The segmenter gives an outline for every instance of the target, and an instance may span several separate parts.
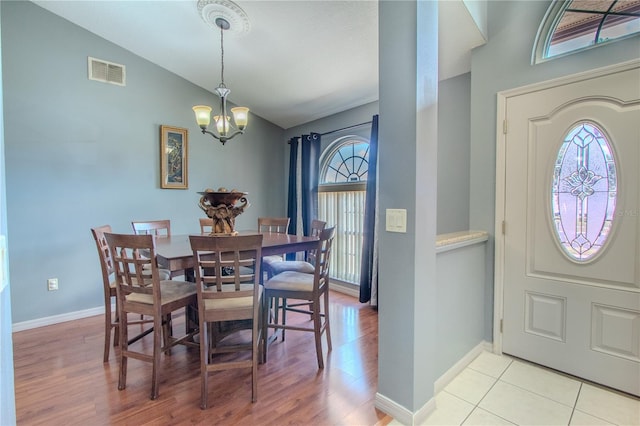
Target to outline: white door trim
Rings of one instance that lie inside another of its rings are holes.
[[[493,353],[502,354],[502,342],[501,321],[503,317],[504,302],[503,298],[504,284],[504,243],[503,224],[505,216],[506,160],[505,140],[508,130],[507,126],[506,107],[508,98],[573,83],[614,73],[626,71],[640,66],[640,60],[634,60],[574,74],[555,79],[503,91],[497,93],[496,136],[496,175],[494,241],[494,303],[493,326]]]

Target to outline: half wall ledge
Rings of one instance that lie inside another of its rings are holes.
[[[484,231],[477,231],[470,230],[466,231],[462,231],[437,235],[436,240],[436,254],[456,249],[475,244],[484,242],[488,240],[488,232]]]

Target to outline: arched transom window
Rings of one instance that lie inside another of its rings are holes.
[[[330,184],[361,183],[367,181],[369,150],[369,144],[367,140],[356,136],[351,136],[336,140],[329,148],[321,161],[322,166],[320,180],[320,184]]]
[[[534,62],[537,63],[553,57],[563,55],[620,39],[635,35],[640,34],[640,0],[568,0],[553,2],[546,14],[538,33],[534,55]]]

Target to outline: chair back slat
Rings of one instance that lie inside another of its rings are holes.
[[[335,227],[330,227],[321,231],[318,243],[318,247],[315,251],[315,268],[314,291],[317,291],[321,287],[329,284],[329,271],[331,255],[332,245],[335,235]]]
[[[261,233],[274,233],[287,234],[290,222],[290,218],[286,217],[259,217],[258,220],[258,231]]]
[[[326,222],[318,220],[313,220],[312,222],[310,236],[318,237],[319,238],[322,232],[326,226]],[[316,250],[310,250],[306,252],[305,257],[306,261],[312,265],[315,265],[316,261]]]
[[[109,247],[105,237],[105,233],[111,233],[112,229],[110,225],[103,225],[95,228],[91,228],[92,234],[96,243],[102,272],[106,287],[109,287],[109,278],[112,273],[113,275],[114,270]]]
[[[107,233],[105,236],[110,247],[115,271],[117,290],[127,296],[131,294],[152,295],[155,303],[160,304],[160,281],[158,269],[155,260],[155,243],[153,235],[136,235]]]
[[[263,235],[228,236],[189,236],[194,258],[195,272],[198,294],[204,299],[221,299],[235,297],[247,297],[257,295],[257,288],[253,287],[259,284],[259,276],[261,265],[261,248]]]
[[[199,218],[200,230],[201,234],[209,234],[213,232],[214,228],[214,223],[212,218]]]
[[[171,229],[170,220],[154,220],[150,221],[132,221],[132,226],[135,234],[140,235],[171,236]]]

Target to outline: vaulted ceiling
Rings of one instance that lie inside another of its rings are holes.
[[[225,84],[231,89],[230,102],[250,107],[252,112],[284,128],[288,128],[358,106],[378,99],[378,2],[370,0],[335,1],[331,0],[259,0],[243,1],[215,0],[216,4],[241,7],[248,19],[248,27],[242,34],[237,25],[224,34]],[[71,1],[43,0],[34,3],[210,91],[220,83],[220,32],[205,22],[198,10],[197,0],[139,0]],[[440,2],[440,80],[470,71],[470,49],[483,43],[484,39],[461,0]]]

